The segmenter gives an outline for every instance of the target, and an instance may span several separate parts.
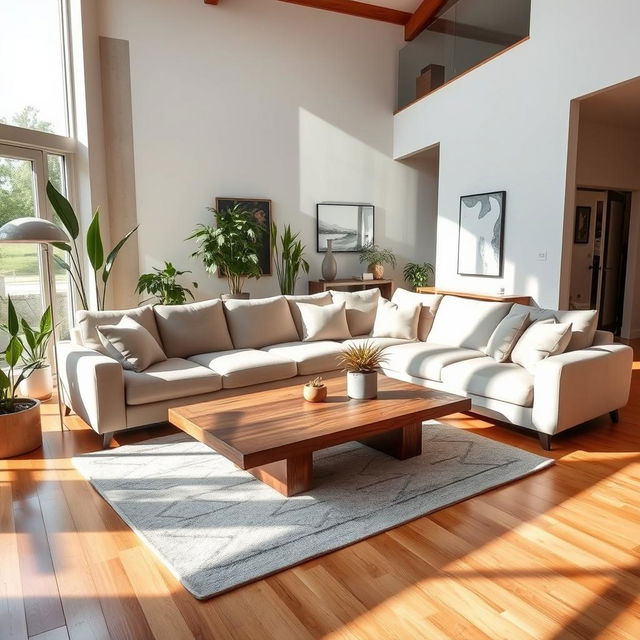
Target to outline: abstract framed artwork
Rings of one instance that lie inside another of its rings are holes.
[[[365,245],[374,243],[374,223],[375,209],[373,205],[367,204],[337,203],[318,203],[317,208],[317,252],[322,253],[327,251],[327,240],[333,240],[332,249],[333,253],[344,252],[359,252]]]
[[[506,190],[486,193],[463,196],[460,199],[458,250],[458,262],[457,273],[461,275],[490,277],[501,277],[503,269],[504,232],[506,197]]]
[[[588,244],[590,236],[591,206],[577,206],[576,209],[574,233],[574,244]]]
[[[259,263],[261,271],[263,275],[272,275],[272,260],[271,251],[270,232],[272,216],[271,211],[273,201],[266,199],[240,198],[235,198],[217,197],[215,207],[217,211],[228,209],[232,207],[237,203],[241,204],[247,211],[247,213],[254,216],[265,225],[265,231],[262,236],[261,245],[261,249],[259,255]],[[225,277],[221,270],[217,270],[220,277]]]

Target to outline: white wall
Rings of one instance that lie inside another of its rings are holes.
[[[198,223],[213,221],[206,209],[216,196],[272,198],[273,216],[279,225],[289,223],[304,236],[313,279],[320,277],[321,254],[315,252],[315,203],[325,201],[371,202],[376,206],[376,242],[397,251],[401,265],[409,259],[433,261],[431,236],[424,219],[435,212],[435,170],[392,160],[392,114],[395,105],[397,51],[403,43],[401,27],[266,0],[232,0],[208,7],[200,0],[100,0],[100,35],[129,40],[130,49],[140,269],[146,272],[166,259],[191,270],[201,286],[197,297],[208,297],[227,290],[225,281],[208,277],[197,261],[189,257],[195,245],[184,241]],[[270,295],[278,292],[276,277],[267,277],[246,287],[255,295]],[[356,256],[338,255],[339,276],[348,277],[362,270]],[[307,290],[304,280],[298,290]]]
[[[640,75],[640,40],[637,36],[637,25],[640,21],[640,4],[635,0],[617,0],[615,8],[599,0],[532,0],[530,39],[395,115],[394,156],[400,159],[439,142],[440,146],[440,174],[438,208],[437,284],[442,287],[491,293],[503,286],[507,292],[530,294],[543,306],[567,305],[569,290],[575,175],[569,158],[570,100]],[[504,277],[498,280],[456,275],[459,196],[502,189],[507,191]],[[539,260],[539,253],[546,254],[546,260]]]

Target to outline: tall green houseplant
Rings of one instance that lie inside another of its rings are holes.
[[[53,258],[57,265],[68,272],[77,292],[79,305],[84,309],[89,309],[89,298],[82,268],[78,240],[80,233],[80,226],[78,218],[73,208],[67,199],[48,181],[46,189],[48,198],[60,222],[71,238],[71,245],[67,243],[55,243],[55,247],[66,252],[68,257],[68,261],[54,254]],[[99,310],[104,309],[108,282],[120,250],[137,229],[137,226],[126,234],[105,257],[105,251],[102,240],[100,227],[99,210],[96,210],[86,234],[86,245],[87,255],[93,271],[93,285],[95,289],[96,304]]]
[[[285,226],[282,234],[278,239],[278,229],[276,224],[272,222],[270,236],[271,247],[275,262],[276,272],[281,293],[285,295],[293,295],[300,271],[309,272],[309,264],[304,258],[304,252],[306,248],[299,239],[299,233],[292,233],[290,225]]]

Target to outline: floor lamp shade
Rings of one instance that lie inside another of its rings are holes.
[[[0,243],[17,243],[48,244],[62,242],[69,242],[69,238],[63,229],[48,220],[32,217],[25,217],[12,220],[0,227]]]

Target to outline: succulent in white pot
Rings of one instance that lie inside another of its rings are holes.
[[[39,327],[31,327],[23,317],[20,321],[23,336],[21,360],[28,374],[20,384],[20,392],[23,396],[40,400],[45,400],[51,398],[53,391],[53,380],[51,366],[47,361],[48,346],[53,333],[51,308],[47,307],[40,319]]]
[[[377,381],[378,371],[383,360],[383,348],[368,341],[354,343],[338,356],[338,362],[341,368],[347,372],[347,395],[354,399],[372,399],[377,397]]]

